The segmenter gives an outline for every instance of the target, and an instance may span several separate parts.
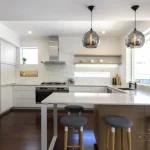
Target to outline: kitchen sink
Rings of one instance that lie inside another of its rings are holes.
[[[119,88],[117,89],[126,90],[134,90],[136,89],[126,88]]]

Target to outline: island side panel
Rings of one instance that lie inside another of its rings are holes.
[[[94,108],[94,124],[95,122],[94,128],[94,132],[97,143],[99,150],[106,150],[106,126],[104,122],[104,117],[110,115],[117,115],[127,117],[127,118],[132,120],[134,124],[131,131],[132,131],[132,149],[141,150],[148,150],[147,147],[148,147],[143,135],[144,135],[147,128],[147,121],[145,117],[145,106],[116,106],[100,105],[96,105]],[[120,129],[117,129],[116,131],[115,150],[120,150],[121,148],[121,133]],[[128,149],[127,144],[127,133],[125,129],[124,132],[124,149],[126,150]],[[111,137],[110,139],[110,149],[111,147]]]
[[[145,134],[143,135],[145,140],[146,145],[145,150],[150,150],[150,106],[145,106],[145,119],[146,125]],[[146,141],[147,141],[147,142],[146,143]]]

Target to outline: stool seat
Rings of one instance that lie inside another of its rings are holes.
[[[131,128],[133,124],[134,123],[130,120],[124,117],[120,116],[115,116],[111,115],[113,116],[108,116],[104,118],[104,122],[108,125],[115,128],[125,128],[128,129],[126,128]]]
[[[82,112],[84,109],[85,108],[79,105],[67,105],[69,106],[65,106],[65,110],[68,112],[75,113]]]
[[[87,119],[85,117],[81,116],[76,116],[70,115],[72,116],[66,116],[62,117],[60,121],[64,126],[68,127],[72,127],[79,128],[85,125],[86,123],[87,125]]]

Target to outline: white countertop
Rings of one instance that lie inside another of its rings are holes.
[[[85,93],[81,93],[74,92],[76,93],[71,92],[73,93],[54,93],[48,97],[44,100],[43,99],[42,104],[77,104],[89,104],[106,105],[150,105],[150,97],[148,96],[143,95],[139,95],[120,93]]]

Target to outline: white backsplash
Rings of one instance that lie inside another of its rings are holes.
[[[102,54],[120,54],[119,40],[117,39],[103,39],[101,44],[99,48],[95,49],[87,49],[82,46],[82,38],[60,38],[59,40],[60,52],[59,57],[60,55],[60,60],[66,61],[66,65],[45,65],[41,63],[40,62],[42,60],[48,58],[48,40],[21,40],[21,46],[24,47],[38,47],[39,51],[39,63],[38,65],[21,65],[19,64],[20,60],[17,60],[18,64],[16,67],[16,77],[17,83],[35,84],[39,84],[42,82],[48,82],[53,81],[62,82],[67,81],[69,77],[70,78],[74,77],[74,72],[110,72],[110,78],[83,78],[85,77],[79,78],[75,78],[75,84],[94,85],[103,85],[110,84],[112,83],[112,79],[115,75],[119,73],[119,66],[117,65],[102,65],[104,66],[99,65],[99,67],[91,66],[78,67],[74,65],[74,54],[83,52],[81,53]],[[20,71],[38,71],[38,77],[20,77]],[[19,52],[18,52],[17,56],[20,56]],[[109,51],[103,51],[104,49]]]
[[[69,77],[74,77],[74,72],[82,72],[82,71],[89,72],[110,72],[110,78],[106,78],[88,77],[78,77],[74,78],[75,80],[75,84],[88,85],[104,85],[109,84],[109,86],[112,82],[112,78],[117,74],[118,74],[118,66],[113,67],[108,65],[108,67],[102,68],[99,65],[99,67],[94,69],[92,68],[86,68],[86,67],[81,71],[81,68],[78,68],[73,65],[72,68],[67,65],[66,66],[60,65],[59,66],[53,65],[49,65],[45,66],[42,64],[38,65],[31,65],[29,66],[25,65],[21,65],[21,67],[17,67],[17,83],[28,83],[26,84],[34,83],[38,84],[42,82],[49,82],[53,81],[62,82],[66,82]],[[38,77],[20,77],[19,72],[23,70],[24,71],[38,71]]]

